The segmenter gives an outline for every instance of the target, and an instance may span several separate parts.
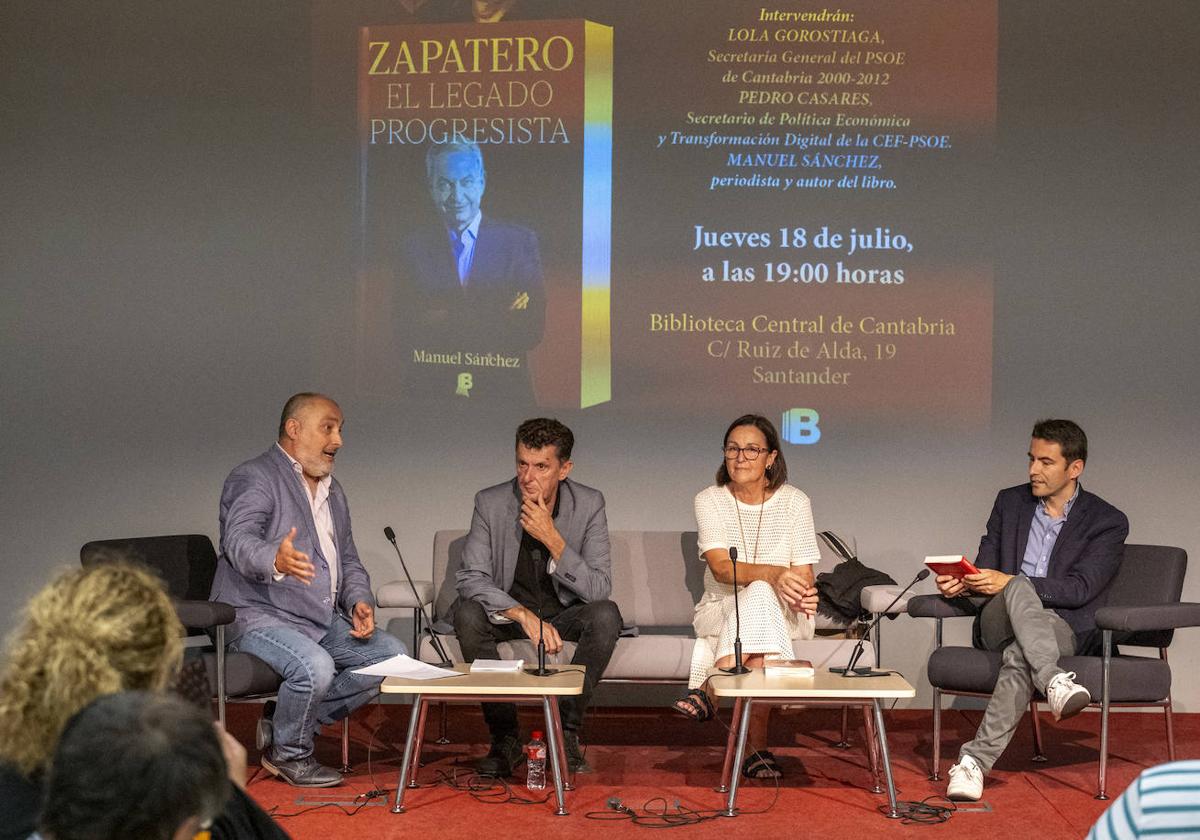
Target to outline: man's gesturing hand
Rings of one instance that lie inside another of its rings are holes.
[[[308,555],[296,549],[293,545],[293,540],[297,530],[296,527],[292,527],[288,534],[282,540],[276,553],[274,564],[275,571],[280,574],[293,576],[305,584],[309,585],[315,576],[315,568],[309,559]]]
[[[372,635],[375,629],[374,611],[370,604],[364,601],[359,601],[354,606],[352,615],[353,627],[350,634],[353,638],[366,639]]]

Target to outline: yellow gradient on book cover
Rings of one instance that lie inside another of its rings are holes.
[[[610,320],[611,282],[612,142],[612,103],[613,35],[611,27],[585,21],[583,224],[580,405],[584,408],[611,400],[611,325]]]

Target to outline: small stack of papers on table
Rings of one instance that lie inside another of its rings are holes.
[[[524,663],[524,659],[510,660],[500,660],[476,659],[471,663],[470,671],[474,673],[485,672],[519,672],[523,667]]]

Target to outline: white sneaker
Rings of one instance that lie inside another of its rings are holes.
[[[977,801],[982,798],[983,786],[983,770],[973,757],[964,753],[960,758],[959,762],[950,768],[949,773],[950,778],[947,790],[947,798],[958,801]]]
[[[1091,700],[1090,694],[1086,688],[1077,684],[1073,681],[1076,675],[1074,672],[1063,672],[1054,677],[1049,684],[1046,691],[1047,700],[1055,720],[1061,720],[1076,715],[1090,704]]]

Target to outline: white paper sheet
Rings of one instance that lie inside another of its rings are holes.
[[[404,654],[400,654],[391,658],[369,666],[353,670],[353,673],[370,676],[391,677],[396,677],[419,680],[428,680],[465,675],[460,672],[427,664],[414,659]]]
[[[475,673],[482,672],[517,672],[521,670],[524,664],[524,659],[512,660],[502,660],[476,659],[471,664],[470,671]]]

